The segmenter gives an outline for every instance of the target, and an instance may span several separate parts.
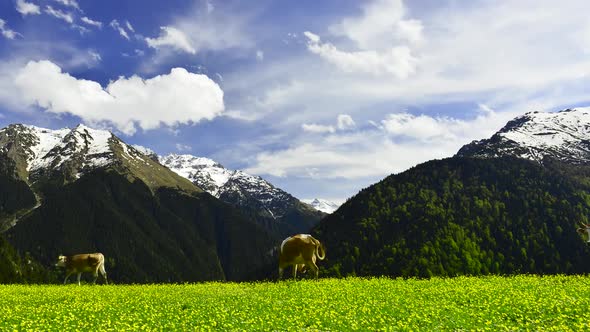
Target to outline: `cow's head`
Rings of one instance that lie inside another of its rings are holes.
[[[58,260],[55,265],[55,266],[60,267],[65,267],[66,265],[66,256],[62,255],[60,255],[59,257],[58,255]]]

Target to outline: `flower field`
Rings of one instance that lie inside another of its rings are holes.
[[[0,285],[0,330],[115,330],[178,330],[265,331],[280,330],[297,331],[304,330],[359,331],[436,330],[488,330],[493,331],[514,330],[579,331],[590,329],[590,276],[516,276],[512,277],[478,277],[436,278],[427,280],[378,278],[368,279],[359,278],[247,283],[217,283],[162,285],[111,285],[107,286],[75,285]]]

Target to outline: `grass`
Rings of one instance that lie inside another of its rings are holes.
[[[215,283],[172,285],[111,285],[107,286],[9,285],[0,286],[0,330],[135,330],[177,330],[268,331],[277,330],[300,331],[330,330],[334,331],[485,330],[495,331],[512,330],[581,331],[590,329],[590,276],[531,276],[495,277],[432,278],[428,280],[379,278],[367,279],[356,278],[289,281],[274,283]]]

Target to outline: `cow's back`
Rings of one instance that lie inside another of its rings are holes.
[[[66,264],[66,268],[69,270],[73,270],[81,272],[91,272],[96,270],[100,265],[104,264],[104,256],[100,253],[94,253],[90,254],[79,254],[68,257]]]
[[[315,250],[315,244],[311,241],[311,237],[303,236],[293,236],[283,243],[281,247],[281,251],[280,256],[282,260],[288,261],[305,253],[313,253]]]

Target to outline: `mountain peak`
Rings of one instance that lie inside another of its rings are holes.
[[[93,129],[81,123],[73,128],[66,128],[55,130],[28,125],[14,124],[0,130],[0,153],[5,154],[16,162],[16,173],[24,180],[35,182],[40,179],[47,178],[57,175],[67,182],[75,181],[86,173],[96,169],[109,167],[144,181],[151,188],[166,186],[181,188],[186,191],[199,191],[191,183],[173,173],[152,159],[143,152],[125,143],[108,130]]]
[[[568,109],[557,112],[529,112],[510,121],[500,130],[490,138],[473,142],[462,147],[456,155],[487,158],[509,155],[541,162],[544,158],[549,157],[571,163],[590,163],[590,108],[578,108],[576,109]]]
[[[296,214],[307,213],[314,216],[309,221],[319,219],[318,212],[291,195],[258,176],[249,174],[240,170],[230,170],[225,168],[220,164],[208,158],[198,157],[187,154],[170,154],[159,158],[161,164],[166,166],[178,174],[188,179],[200,188],[225,202],[241,208],[254,209],[256,214],[277,222],[283,218],[291,218]]]
[[[316,198],[312,200],[304,200],[305,203],[307,203],[317,210],[330,214],[337,210],[340,206],[340,205],[334,202],[328,200]]]

